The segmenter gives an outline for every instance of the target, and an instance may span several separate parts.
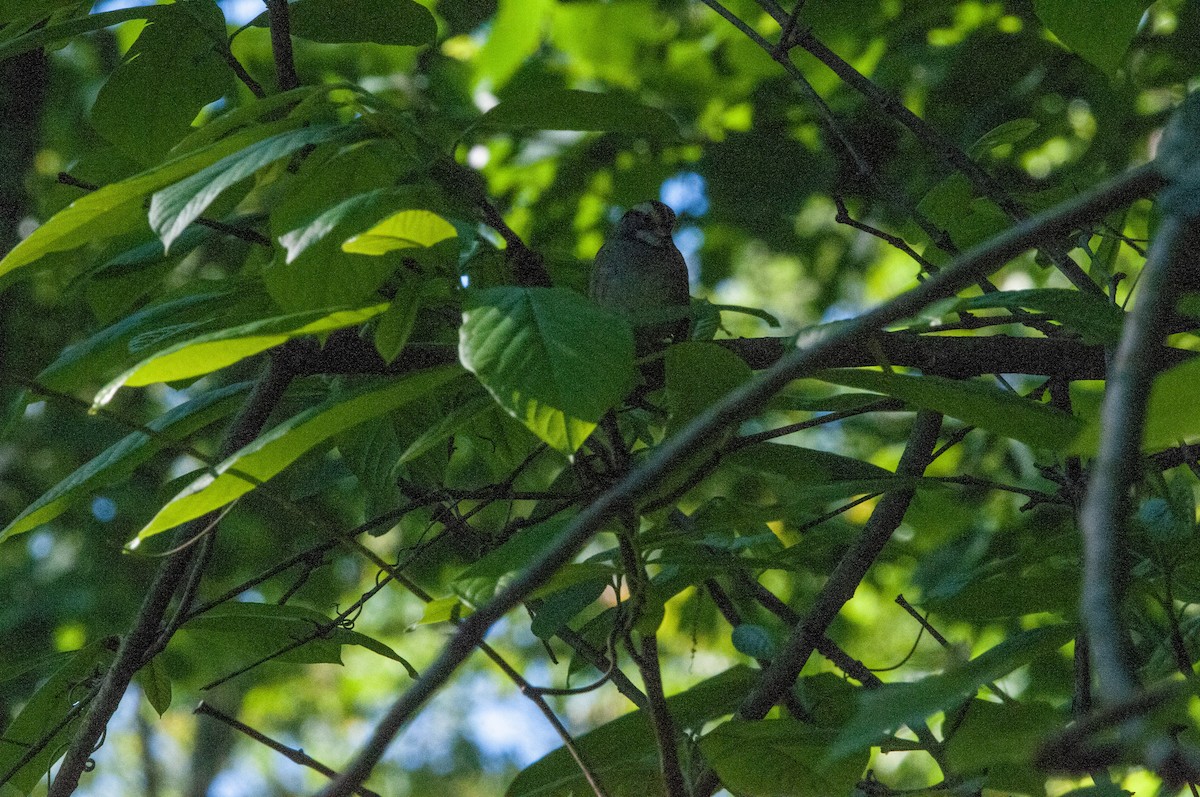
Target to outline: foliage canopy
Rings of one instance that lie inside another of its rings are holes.
[[[0,0],[0,335],[0,586],[0,794],[205,793],[221,777],[247,780],[246,793],[596,795],[790,795],[1195,793],[1200,777],[1195,697],[1200,560],[1196,515],[1199,280],[1191,262],[1200,207],[1199,6],[1179,0],[867,0],[735,0],[270,0],[260,15],[238,20],[247,3],[187,0],[121,8],[75,0]],[[623,210],[655,197],[674,207],[693,282],[692,338],[638,359],[631,323],[584,299],[591,259]],[[187,751],[188,767],[155,751],[163,738]]]

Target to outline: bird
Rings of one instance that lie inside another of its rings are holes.
[[[651,200],[634,206],[624,213],[613,232],[597,252],[589,286],[589,297],[602,307],[625,317],[634,325],[638,354],[644,354],[659,348],[667,342],[678,342],[687,339],[690,320],[686,317],[658,323],[654,318],[669,314],[668,310],[686,308],[691,304],[686,262],[671,237],[677,217],[672,209],[661,201]]]

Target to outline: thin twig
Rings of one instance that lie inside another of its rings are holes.
[[[289,747],[269,737],[257,730],[201,700],[194,710],[195,714],[211,717],[271,749],[279,753],[289,760],[302,766],[312,769],[329,778],[335,777],[337,772],[298,749]],[[364,797],[381,797],[377,792],[361,786],[354,792]]]

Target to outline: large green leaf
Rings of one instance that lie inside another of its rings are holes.
[[[934,376],[915,376],[856,369],[834,369],[816,373],[814,377],[830,383],[874,391],[899,398],[915,406],[941,413],[1000,435],[1018,440],[1036,448],[1062,450],[1073,440],[1082,425],[1078,418],[1062,411],[999,389],[979,381],[960,381]]]
[[[67,662],[50,676],[25,703],[20,712],[5,728],[0,749],[0,775],[8,772],[27,751],[28,745],[41,741],[43,736],[61,724],[73,707],[95,684],[95,680],[111,662],[116,646],[115,637],[94,642],[75,652]],[[69,743],[73,726],[64,724],[52,735],[43,750],[14,774],[7,782],[25,795],[30,793]]]
[[[248,602],[227,602],[209,610],[181,626],[179,631],[201,638],[214,654],[229,653],[246,663],[277,653],[301,640],[307,641],[274,659],[288,663],[341,663],[340,647],[348,644],[361,646],[402,664],[415,678],[415,672],[408,663],[391,648],[376,639],[340,626],[317,633],[329,625],[331,619],[312,609],[294,604],[285,605]]]
[[[1136,32],[1143,13],[1152,0],[1106,0],[1098,3],[1087,0],[1034,0],[1034,10],[1045,26],[1070,49],[1105,72],[1114,73],[1124,59],[1125,53]]]
[[[989,770],[989,784],[994,788],[1019,785],[996,780],[1005,773],[996,765],[1007,764],[1031,770],[1039,748],[1047,737],[1061,729],[1068,720],[1063,711],[1041,701],[1029,701],[1000,703],[976,699],[971,702],[960,723],[947,741],[946,758],[956,772],[967,773]]]
[[[362,323],[387,310],[386,302],[367,307],[299,313],[262,319],[232,328],[218,330],[180,341],[142,361],[107,384],[96,396],[95,404],[102,405],[108,402],[122,386],[138,386],[191,378],[210,373],[300,336],[321,334]]]
[[[673,140],[679,138],[679,130],[675,121],[662,110],[641,104],[629,96],[616,93],[602,93],[560,89],[537,92],[522,92],[505,100],[487,112],[477,123],[482,128],[492,130],[561,130],[619,132]]]
[[[421,45],[433,43],[437,33],[437,26],[433,15],[423,6],[411,0],[307,0],[293,0],[289,3],[290,31],[293,35],[321,43],[354,43],[367,42],[389,45]],[[260,27],[269,27],[268,14],[264,12],[251,23]]]
[[[470,606],[477,607],[487,602],[509,581],[523,570],[540,552],[552,547],[565,528],[569,518],[560,516],[520,532],[461,573],[454,581],[452,587]]]
[[[486,80],[490,88],[494,89],[505,84],[526,60],[536,52],[541,43],[547,16],[554,6],[553,0],[499,0],[491,32],[474,62],[476,78]]]
[[[226,189],[264,167],[305,147],[327,141],[337,136],[347,134],[348,128],[335,125],[314,125],[296,130],[291,130],[257,142],[216,162],[193,175],[155,193],[151,200],[149,215],[150,224],[168,249],[173,241]]]
[[[84,500],[101,487],[119,482],[129,476],[137,467],[174,442],[180,441],[232,411],[247,386],[244,382],[209,392],[170,410],[146,425],[153,434],[140,431],[130,434],[79,468],[36,500],[0,531],[0,542],[11,536],[31,530],[56,518],[74,502]]]
[[[31,264],[47,254],[66,251],[94,241],[113,237],[138,229],[144,218],[140,206],[144,199],[152,193],[192,175],[230,155],[241,151],[268,137],[301,124],[298,120],[284,119],[279,121],[252,126],[206,147],[186,153],[138,175],[103,187],[78,199],[38,228],[9,252],[0,263],[0,275]]]
[[[706,761],[716,770],[722,784],[734,794],[758,797],[822,797],[852,793],[869,760],[869,751],[865,749],[831,762],[825,760],[826,754],[837,735],[836,731],[820,728],[792,719],[775,719],[750,722],[731,720],[720,725],[702,737],[698,743]]]
[[[913,682],[888,684],[861,694],[858,712],[837,741],[831,757],[855,754],[878,742],[885,732],[903,725],[923,721],[935,712],[951,708],[974,695],[981,686],[1002,677],[1041,656],[1052,654],[1072,639],[1077,631],[1073,625],[1060,624],[1046,626],[1018,633],[963,665]]]
[[[369,255],[381,255],[398,249],[427,248],[440,242],[458,236],[455,228],[443,218],[427,210],[404,210],[390,216],[369,229],[346,240],[342,246],[343,251]]]
[[[661,778],[658,753],[649,719],[639,710],[625,715],[575,739],[577,746],[610,797],[656,797],[665,793]],[[678,730],[698,730],[707,722],[732,713],[757,681],[757,672],[739,665],[666,699],[667,706]],[[529,766],[516,777],[506,793],[507,797],[553,797],[592,793],[577,765],[565,749],[560,748]]]
[[[268,431],[218,465],[214,474],[201,477],[164,506],[142,530],[129,547],[135,547],[144,539],[225,506],[274,476],[302,455],[324,441],[362,422],[394,410],[427,394],[461,373],[457,366],[445,366],[420,372],[398,380],[373,384],[345,395],[339,395],[290,419]]]
[[[742,449],[726,459],[729,464],[741,466],[760,473],[776,474],[798,484],[858,480],[885,480],[895,476],[892,472],[867,462],[824,451],[774,442],[762,442]]]
[[[1193,398],[1200,389],[1200,358],[1192,358],[1157,375],[1151,387],[1142,435],[1141,449],[1145,452],[1153,452],[1176,445],[1183,441],[1200,436],[1200,413],[1197,413]],[[1071,453],[1091,455],[1097,451],[1103,428],[1100,410],[1103,398],[1103,391],[1091,389],[1082,384],[1073,384],[1071,395],[1076,411],[1086,418],[1086,423],[1071,447]]]
[[[617,405],[634,385],[634,340],[628,323],[568,290],[551,288],[514,288],[504,287],[470,293],[460,331],[459,357],[505,410],[554,448],[570,455],[579,448],[607,410]]]
[[[328,306],[331,302],[355,303],[373,294],[396,268],[397,258],[377,256],[396,248],[411,247],[404,255],[417,259],[422,257],[443,258],[445,270],[455,266],[455,242],[438,244],[445,236],[429,235],[430,230],[419,231],[404,220],[423,222],[445,234],[450,225],[436,212],[443,202],[430,191],[417,188],[373,189],[354,194],[329,206],[322,204],[315,215],[302,214],[298,209],[272,215],[272,224],[279,232],[279,240],[286,250],[286,257],[277,257],[263,277],[272,296],[284,309],[297,310]],[[400,218],[400,224],[389,230],[388,217]],[[405,241],[389,235],[390,231],[408,235]],[[328,178],[340,179],[332,168],[323,172],[334,171]],[[377,226],[381,227],[379,236],[373,234]]]
[[[237,327],[270,314],[272,304],[262,288],[255,290],[253,285],[238,284],[229,290],[186,294],[142,309],[83,340],[66,348],[37,378],[44,384],[56,390],[74,390],[102,379],[109,380],[120,370],[126,369],[152,352],[167,348],[188,337],[195,337],[219,329]]]
[[[669,434],[677,431],[726,393],[750,379],[752,371],[742,359],[724,347],[708,342],[688,342],[669,347],[664,357],[665,378],[669,416],[667,427]]]
[[[955,305],[955,309],[972,309],[994,308],[1025,309],[1046,313],[1069,328],[1081,334],[1084,342],[1092,344],[1114,344],[1120,335],[1125,314],[1120,308],[1100,296],[1073,289],[1043,289],[992,292],[960,300]]]
[[[49,15],[49,3],[40,11],[29,7],[29,0],[12,0],[16,4],[20,4],[22,12],[30,14],[23,19],[35,26],[22,34],[11,38],[0,34],[0,62],[25,52],[126,21],[141,19],[151,20],[162,14],[174,13],[166,6],[153,4],[113,10],[95,14],[86,14],[53,21],[43,27],[38,24]],[[75,0],[65,0],[56,5],[67,5]],[[12,18],[0,17],[0,21],[7,22]]]
[[[125,60],[109,77],[100,91],[91,112],[92,124],[125,155],[140,163],[155,163],[188,132],[191,124],[203,106],[219,98],[231,84],[232,73],[217,51],[225,34],[223,15],[217,5],[205,3],[176,3],[166,7],[171,12],[158,14],[143,30],[126,55]]]

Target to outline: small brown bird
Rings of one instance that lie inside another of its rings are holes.
[[[687,339],[689,318],[656,323],[653,318],[672,308],[687,308],[690,303],[688,273],[684,258],[673,242],[672,233],[676,218],[671,208],[662,202],[652,200],[635,205],[623,215],[616,228],[596,255],[589,293],[593,301],[630,319],[636,329],[639,354],[658,348],[665,340],[678,341]]]

